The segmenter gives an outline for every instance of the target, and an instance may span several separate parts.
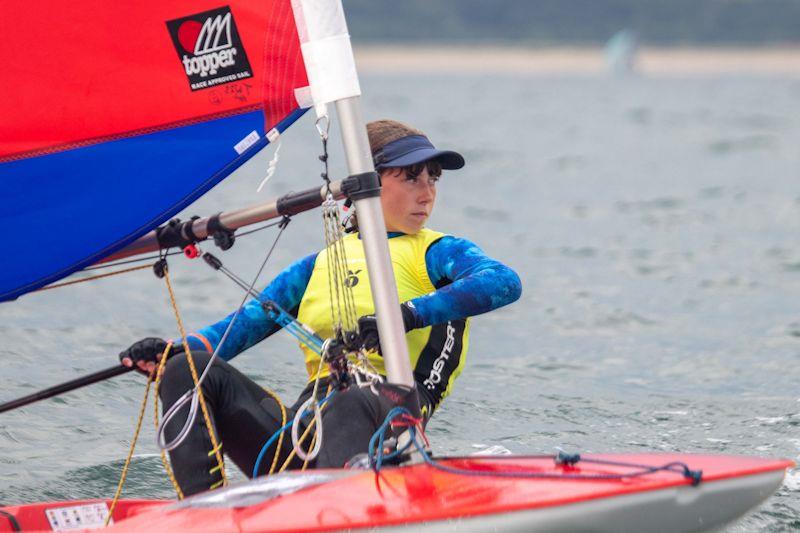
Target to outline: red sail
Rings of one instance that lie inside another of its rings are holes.
[[[93,0],[29,2],[12,0],[6,3],[0,32],[3,36],[3,81],[0,85],[0,160],[47,152],[182,125],[252,109],[264,109],[267,129],[273,127],[297,107],[293,90],[307,84],[290,2],[257,0],[220,2],[204,1],[144,0],[130,3]],[[210,35],[198,35],[205,21],[230,12],[229,25]],[[198,36],[225,48],[217,52],[193,54]],[[208,86],[191,88],[190,70],[198,71],[196,84],[211,80]],[[213,76],[226,69],[218,64],[227,62],[239,62],[223,76]]]
[[[3,46],[2,81],[0,88],[0,222],[6,228],[25,228],[11,233],[5,242],[16,257],[0,271],[0,301],[13,298],[65,276],[116,251],[186,207],[267,144],[265,133],[275,127],[281,132],[302,114],[294,91],[308,84],[290,0],[233,0],[223,3],[200,0],[141,0],[134,2],[91,0],[26,2],[7,0],[0,23]],[[53,229],[68,228],[69,236]]]

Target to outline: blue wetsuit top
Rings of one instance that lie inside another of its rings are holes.
[[[468,240],[451,236],[445,236],[429,246],[425,258],[428,275],[437,290],[432,293],[412,299],[413,307],[421,321],[422,327],[482,314],[513,302],[519,298],[521,293],[521,283],[517,274],[509,267],[489,257],[478,247]],[[271,319],[256,300],[252,300],[243,307],[218,355],[225,360],[229,360],[279,330],[280,326]],[[261,293],[262,300],[272,300],[295,317],[312,273],[317,255],[316,253],[295,262],[280,273]],[[212,349],[216,349],[234,313],[221,320],[196,332],[207,339]],[[210,347],[193,334],[189,339],[191,349],[206,349]],[[403,234],[390,233],[389,238]]]

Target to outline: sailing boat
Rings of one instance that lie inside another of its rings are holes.
[[[11,235],[10,247],[20,259],[5,266],[0,274],[0,300],[12,300],[94,265],[177,247],[192,255],[193,243],[212,237],[224,248],[239,227],[314,208],[330,196],[348,196],[356,205],[379,324],[388,383],[413,386],[374,172],[359,107],[360,90],[340,0],[230,1],[226,3],[163,1],[124,6],[86,0],[52,7],[46,14],[15,5],[16,24],[6,29],[9,80],[15,79],[15,94],[44,95],[39,98],[1,99],[0,174],[4,188],[2,216],[7,227],[26,227],[25,234]],[[117,531],[166,530],[322,531],[367,528],[557,531],[638,531],[646,528],[685,532],[720,526],[757,505],[778,487],[790,462],[762,458],[676,454],[519,456],[435,458],[421,445],[406,463],[384,468],[323,470],[278,474],[176,501],[106,500],[35,503],[0,508],[0,530],[72,530],[105,525]],[[173,224],[165,223],[281,134],[309,108],[323,118],[328,106],[336,106],[350,178],[242,209]],[[52,224],[69,219],[75,238],[66,245]],[[25,185],[37,179],[37,198],[29,198]],[[53,106],[41,106],[48,93]]]
[[[617,32],[605,43],[604,52],[607,67],[610,73],[619,76],[629,75],[635,72],[637,55],[639,48],[639,40],[636,33],[628,28]]]

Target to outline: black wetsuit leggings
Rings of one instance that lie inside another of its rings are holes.
[[[259,385],[223,360],[216,359],[201,387],[218,440],[222,442],[223,451],[248,477],[252,477],[257,458],[264,444],[282,425],[281,410],[276,401]],[[323,413],[323,441],[321,450],[315,462],[309,465],[322,468],[343,466],[353,456],[367,451],[370,438],[384,420],[392,405],[369,390],[353,387],[333,395]],[[186,496],[207,490],[222,479],[214,455],[209,456],[212,446],[200,407],[198,413],[185,441],[170,453],[174,475]],[[174,404],[193,384],[185,354],[181,354],[169,359],[159,388],[164,411]],[[179,433],[190,407],[188,401],[165,430],[165,436],[169,442]],[[287,421],[292,421],[297,410],[313,391],[310,385],[303,392],[293,406],[286,406]],[[270,470],[277,443],[277,439],[267,451],[259,467],[259,476]],[[278,467],[282,464],[292,451],[291,434],[287,430],[280,450]],[[206,367],[210,357],[206,352],[192,354],[199,373]],[[327,390],[327,382],[321,381],[318,394],[321,400]],[[289,468],[299,468],[303,463],[295,456]],[[304,448],[311,444],[309,437]]]

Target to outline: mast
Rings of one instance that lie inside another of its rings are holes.
[[[380,199],[380,184],[372,159],[364,121],[361,114],[359,99],[361,92],[341,0],[291,0],[312,96],[318,116],[324,114],[326,105],[335,102],[349,174],[359,179],[360,190],[350,194],[358,213],[359,229],[367,263],[367,268],[372,291],[388,382],[408,386],[414,385],[392,266]]]

